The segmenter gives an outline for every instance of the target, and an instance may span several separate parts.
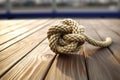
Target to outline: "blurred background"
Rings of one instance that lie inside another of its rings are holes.
[[[120,13],[120,0],[0,0],[0,18],[31,18],[48,17],[120,17],[119,15]]]

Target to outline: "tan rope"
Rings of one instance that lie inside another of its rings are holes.
[[[105,41],[97,41],[93,39],[92,38],[87,36],[84,32],[85,32],[85,30],[83,26],[78,24],[77,22],[71,19],[66,19],[62,21],[61,20],[60,24],[54,26],[49,29],[47,35],[49,41],[49,45],[52,51],[56,53],[72,54],[74,52],[79,50],[85,42],[85,41],[95,46],[102,47],[108,47],[112,42],[111,38],[107,37]]]

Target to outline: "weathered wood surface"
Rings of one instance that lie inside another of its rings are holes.
[[[120,28],[120,20],[118,19],[76,19],[80,24],[86,27],[86,34],[98,40],[104,40],[104,38],[108,36],[112,37],[113,41],[112,45],[110,47],[101,49],[90,45],[87,42],[80,51],[75,53],[71,55],[61,55],[57,54],[57,55],[51,51],[48,45],[48,41],[46,38],[47,34],[47,30],[49,29],[51,25],[54,25],[60,21],[62,19],[35,19],[33,20],[0,20],[0,80],[120,80]]]
[[[87,67],[89,75],[89,80],[119,80],[120,78],[119,73],[120,75],[120,65],[116,58],[114,56],[112,52],[111,54],[111,50],[109,48],[105,48],[103,49],[97,48],[88,44],[86,44],[85,47],[85,52]],[[113,44],[109,47],[115,46],[114,45],[116,41],[115,40],[116,37],[113,38],[114,33],[110,32],[112,33],[106,33],[110,31],[106,28],[106,30],[104,25],[104,28],[102,22],[101,24],[99,20],[88,20],[88,22],[83,21],[81,21],[81,23],[83,22],[83,25],[86,26],[86,33],[92,37],[98,40],[102,40],[106,38],[105,37],[111,36],[113,40]],[[89,23],[89,24],[86,23],[90,22]],[[108,35],[109,34],[111,35]]]
[[[45,79],[48,80],[62,80],[60,79],[65,80],[88,80],[85,66],[85,62],[83,54],[83,49],[81,50],[78,52],[73,54],[75,55],[69,54],[71,55],[57,55],[48,73]]]

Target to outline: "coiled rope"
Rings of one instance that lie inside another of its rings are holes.
[[[61,20],[60,24],[53,26],[49,29],[47,33],[47,37],[49,41],[49,45],[52,51],[59,54],[60,53],[68,54],[72,54],[74,52],[79,50],[85,42],[87,42],[91,44],[92,45],[100,47],[107,47],[112,43],[112,39],[109,37],[105,39],[107,40],[103,41],[98,41],[89,37],[85,34],[85,31],[84,26],[80,25],[75,21],[71,19],[66,19],[62,21]]]

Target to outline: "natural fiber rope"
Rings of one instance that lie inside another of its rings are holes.
[[[89,37],[84,33],[85,31],[84,27],[81,25],[80,25],[75,21],[71,19],[66,19],[62,21],[61,22],[61,23],[50,28],[47,34],[48,39],[49,41],[49,45],[52,51],[56,53],[72,54],[74,52],[79,50],[85,42],[85,41],[95,46],[102,47],[108,47],[112,42],[111,38],[107,37],[105,41],[97,41]]]

